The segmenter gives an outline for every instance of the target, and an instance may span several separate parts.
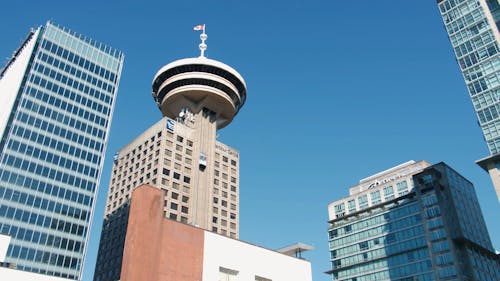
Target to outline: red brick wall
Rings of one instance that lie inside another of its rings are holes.
[[[164,194],[162,190],[147,185],[143,185],[133,191],[132,197],[121,272],[121,281],[140,281],[144,280],[153,281],[202,281],[203,262],[204,230],[164,218],[163,211]]]

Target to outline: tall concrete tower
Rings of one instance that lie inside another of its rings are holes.
[[[212,203],[210,194],[213,193],[213,187],[214,169],[207,169],[206,159],[215,155],[216,131],[228,125],[244,104],[246,97],[246,88],[244,80],[237,71],[225,64],[204,57],[202,49],[202,55],[197,58],[182,59],[166,65],[158,71],[153,82],[153,96],[161,111],[164,116],[177,120],[193,130],[193,140],[199,145],[194,148],[195,155],[199,155],[199,163],[198,168],[193,170],[193,175],[197,185],[197,192],[193,194],[193,223],[207,229],[212,223],[211,211]],[[207,38],[203,32],[201,38]]]
[[[216,140],[217,130],[229,125],[246,100],[246,86],[244,80],[238,72],[227,65],[204,57],[207,36],[203,29],[200,57],[183,59],[167,64],[158,71],[152,83],[152,95],[161,112],[164,117],[119,151],[115,157],[109,189],[94,280],[119,280],[120,275],[131,194],[133,189],[143,184],[148,184],[164,190],[164,216],[171,219],[196,226],[238,239],[239,219],[239,152],[232,148]]]

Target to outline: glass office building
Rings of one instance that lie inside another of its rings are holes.
[[[498,0],[437,0],[441,15],[458,63],[464,79],[486,142],[491,155],[478,161],[479,165],[490,173],[498,196],[500,200],[500,154],[500,54],[500,36],[499,32],[500,20],[500,5]]]
[[[0,103],[2,107],[0,114],[0,232],[12,237],[5,261],[21,270],[74,279],[78,279],[81,273],[95,201],[103,164],[105,151],[124,55],[117,50],[49,22],[45,25],[31,32],[0,73]]]
[[[498,257],[494,252],[473,186],[468,180],[443,163],[430,166],[425,162],[410,162],[389,170],[361,182],[359,186],[351,188],[351,196],[329,204],[330,217],[329,242],[332,268],[328,273],[332,275],[333,280],[358,281],[377,280],[417,280],[421,281],[440,280],[500,280],[500,266]],[[365,196],[368,202],[366,206],[362,206]],[[406,190],[399,187],[406,186]],[[414,168],[420,163],[420,167]]]

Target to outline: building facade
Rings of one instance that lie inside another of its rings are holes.
[[[121,279],[120,274],[122,266],[123,249],[126,237],[132,190],[142,184],[149,184],[165,191],[163,211],[165,217],[234,238],[239,237],[239,152],[215,139],[217,130],[228,125],[244,104],[246,97],[246,84],[237,71],[223,63],[200,56],[196,58],[178,60],[166,65],[158,71],[153,81],[153,98],[164,117],[122,149],[116,154],[111,177],[99,249],[94,277],[96,281]]]
[[[371,280],[500,280],[500,264],[498,256],[494,252],[472,183],[467,180],[444,163],[432,165],[424,161],[416,162],[411,161],[363,180],[359,185],[351,188],[351,196],[334,202],[329,205],[330,226],[329,231],[329,240],[332,268],[328,273],[336,280],[362,281]]]
[[[31,32],[0,73],[0,138],[0,233],[12,238],[7,254],[6,261],[17,266],[21,270],[77,280],[81,273],[105,151],[123,60],[123,54],[112,48],[49,22],[47,24]]]
[[[499,31],[500,21],[500,4],[498,0],[437,0],[439,8],[447,32],[471,99],[490,154],[489,156],[476,162],[490,174],[498,197],[500,201],[500,102],[499,98],[500,92],[500,35]]]
[[[232,148],[217,141],[214,146],[214,154],[206,158],[206,165],[213,176],[210,187],[210,192],[204,194],[209,198],[201,198],[198,189],[202,187],[197,183],[201,180],[198,174],[200,167],[200,154],[198,140],[194,136],[194,130],[182,123],[177,123],[166,116],[117,153],[115,157],[105,211],[105,216],[96,266],[96,280],[110,280],[119,276],[127,226],[129,207],[132,192],[134,188],[142,184],[149,184],[165,191],[163,211],[166,218],[193,225],[235,238],[238,238],[239,214],[239,152]],[[209,219],[201,220],[196,220],[197,212],[201,212]]]
[[[201,228],[167,219],[164,214],[164,198],[168,196],[168,192],[151,186],[143,185],[133,191],[125,246],[121,280],[125,281],[146,280],[155,281],[165,280],[188,281],[196,280],[203,281],[210,281],[214,280],[229,281],[243,280],[268,281],[286,280],[293,281],[312,281],[310,262],[305,260],[230,238]]]

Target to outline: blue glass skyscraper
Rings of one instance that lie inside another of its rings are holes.
[[[486,142],[491,155],[476,162],[490,174],[498,197],[500,201],[500,76],[500,35],[499,31],[500,21],[500,4],[498,0],[437,0],[441,15],[458,63],[464,79]]]
[[[103,164],[105,151],[124,55],[117,50],[49,22],[45,25],[31,32],[0,73],[0,233],[13,237],[5,260],[23,270],[78,280],[81,273],[95,201]]]
[[[328,273],[332,275],[333,280],[352,281],[387,280],[417,280],[422,281],[445,280],[470,280],[483,281],[500,280],[500,264],[491,242],[472,183],[445,164],[439,163],[431,166],[425,161],[416,162],[412,161],[362,180],[359,185],[351,188],[349,197],[334,202],[329,205],[330,222],[329,233],[329,240],[332,268]]]

